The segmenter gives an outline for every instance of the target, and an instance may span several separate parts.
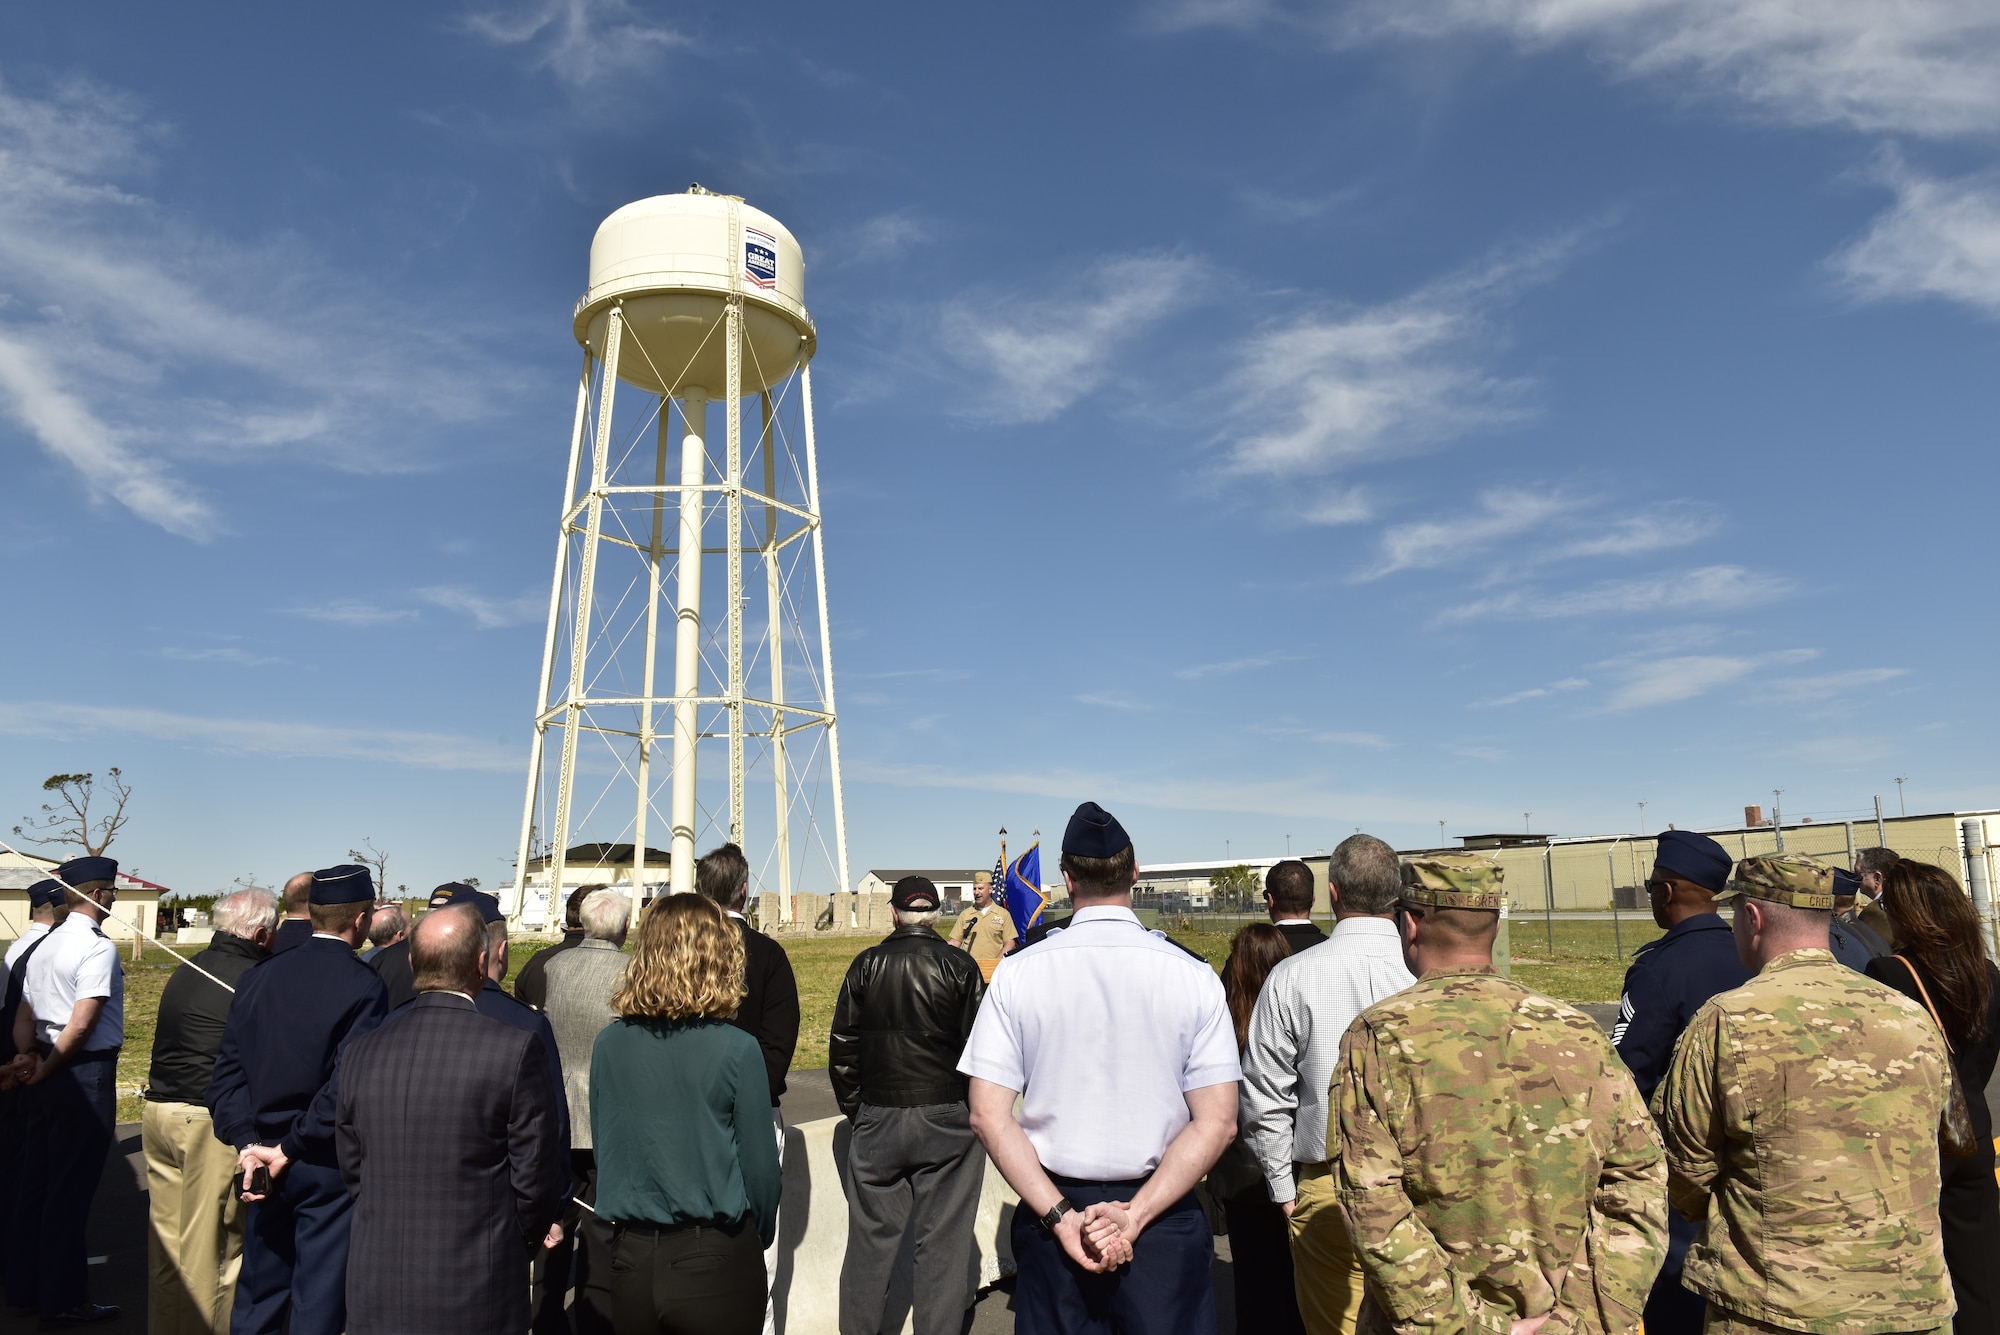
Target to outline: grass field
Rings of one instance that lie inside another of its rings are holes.
[[[1571,1002],[1616,1002],[1626,964],[1637,946],[1661,934],[1647,919],[1629,919],[1620,925],[1616,944],[1611,922],[1566,920],[1553,923],[1554,949],[1550,949],[1544,923],[1529,917],[1512,919],[1513,977],[1539,991]],[[841,982],[852,958],[875,940],[852,936],[783,940],[798,981],[801,998],[801,1033],[793,1064],[796,1069],[819,1069],[827,1064],[827,1038]],[[126,1041],[119,1063],[119,1120],[137,1121],[142,1105],[136,1091],[146,1080],[159,998],[175,963],[162,949],[148,948],[140,962],[126,961]],[[1227,955],[1234,927],[1176,934],[1179,939],[1219,967]],[[515,943],[510,950],[510,978],[544,942]]]

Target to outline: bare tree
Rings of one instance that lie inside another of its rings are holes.
[[[371,838],[364,838],[362,850],[350,849],[347,854],[354,863],[370,869],[379,894],[386,892],[386,876],[387,854],[374,846]]]
[[[125,811],[132,789],[122,780],[120,768],[108,769],[103,800],[111,805],[107,814],[100,805],[100,815],[93,820],[90,804],[97,796],[93,773],[52,775],[41,785],[44,792],[56,794],[56,802],[41,804],[39,817],[23,817],[23,823],[13,827],[13,834],[36,844],[77,847],[87,856],[102,855],[128,820]]]

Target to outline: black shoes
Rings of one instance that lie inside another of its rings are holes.
[[[117,1319],[122,1313],[118,1306],[86,1303],[42,1320],[42,1328],[63,1328],[100,1323]]]

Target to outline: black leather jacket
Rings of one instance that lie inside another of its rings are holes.
[[[904,926],[854,959],[842,984],[830,1035],[830,1080],[841,1111],[852,1119],[863,1103],[894,1108],[956,1103],[967,1098],[968,1080],[956,1068],[985,990],[979,968],[968,953],[950,947],[928,926]]]

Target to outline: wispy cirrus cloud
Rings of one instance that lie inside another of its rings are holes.
[[[1609,513],[1601,500],[1553,489],[1503,485],[1485,490],[1472,503],[1441,519],[1429,519],[1392,526],[1381,535],[1379,560],[1357,578],[1371,581],[1403,570],[1441,568],[1477,559],[1488,564],[1487,581],[1519,576],[1538,567],[1569,560],[1643,555],[1690,545],[1714,532],[1720,521],[1709,507],[1683,500],[1666,501],[1636,515]]]
[[[107,733],[186,745],[227,753],[278,757],[358,760],[445,771],[512,772],[518,769],[520,758],[509,749],[467,738],[429,732],[339,727],[289,721],[203,717],[150,709],[53,702],[0,703],[0,733],[62,739],[82,734]]]
[[[1568,677],[1542,686],[1526,689],[1495,698],[1471,702],[1470,708],[1499,708],[1587,688],[1591,685],[1590,679],[1580,677]]]
[[[1300,655],[1285,653],[1269,653],[1210,663],[1191,665],[1175,670],[1172,675],[1181,680],[1196,681],[1219,676],[1233,675],[1298,660]]]
[[[419,615],[415,609],[385,607],[361,599],[341,598],[321,603],[297,606],[284,609],[289,614],[312,620],[354,627],[373,626],[415,620]]]
[[[256,655],[235,646],[221,646],[193,649],[177,646],[166,646],[155,651],[159,657],[182,662],[217,662],[249,667],[281,664],[286,660],[273,656]]]
[[[1794,582],[1784,577],[1756,572],[1737,565],[1715,565],[1673,574],[1636,579],[1606,580],[1572,591],[1551,593],[1534,590],[1517,590],[1450,607],[1438,616],[1440,625],[1495,619],[1549,619],[1658,613],[1692,613],[1739,610],[1775,601],[1794,591]]]
[[[1155,25],[1167,29],[1278,26],[1309,33],[1333,47],[1353,47],[1373,42],[1495,37],[1532,51],[1574,44],[1589,50],[1603,70],[1734,104],[1783,123],[1934,136],[1979,135],[2000,126],[2000,83],[1991,74],[2000,57],[2000,13],[1983,0],[1821,0],[1805,5],[1789,0],[1355,0],[1167,0],[1154,10]]]
[[[463,15],[461,22],[468,31],[496,45],[528,50],[536,67],[545,68],[567,85],[578,89],[608,77],[637,73],[652,68],[665,52],[693,45],[688,35],[652,19],[628,0],[532,0],[509,8],[476,11]]]
[[[1079,704],[1125,712],[1150,712],[1156,707],[1128,694],[1119,692],[1089,692],[1075,695],[1073,699]]]
[[[946,354],[982,382],[960,414],[971,419],[1004,424],[1047,422],[1106,383],[1134,342],[1169,315],[1193,300],[1209,278],[1207,263],[1187,255],[1161,253],[1098,261],[1079,276],[1063,280],[1060,293],[1031,297],[992,292],[969,293],[946,304],[939,317],[940,345]]]
[[[492,410],[481,356],[323,265],[294,237],[281,244],[227,236],[149,198],[142,185],[165,164],[168,134],[144,105],[114,89],[75,79],[36,97],[0,84],[0,288],[12,299],[0,303],[0,426],[10,422],[79,477],[92,496],[115,502],[146,522],[199,542],[225,529],[226,520],[187,472],[203,462],[288,451],[335,467],[392,472],[412,467],[411,414],[434,423],[464,422]]]
[[[1873,221],[1866,232],[1827,261],[1839,281],[1858,298],[1870,301],[1944,300],[1965,306],[1989,318],[2000,318],[2000,173],[1988,172],[1955,179],[1941,179],[1913,170],[1893,156],[1885,158],[1876,175],[1895,193],[1895,204]]]
[[[1623,678],[1604,703],[1605,711],[1617,712],[1679,702],[1700,696],[1743,679],[1764,668],[1807,661],[1819,655],[1815,649],[1796,649],[1751,656],[1709,655],[1684,655],[1630,662],[1616,668]]]
[[[1812,676],[1776,679],[1768,683],[1768,691],[1774,698],[1791,703],[1815,703],[1825,701],[1868,686],[1882,684],[1908,675],[1909,670],[1904,668],[1858,669]]]
[[[510,598],[495,599],[457,586],[433,586],[416,590],[417,597],[432,605],[470,617],[479,630],[506,628],[539,621],[546,615],[546,600],[532,591]]]
[[[1589,231],[1580,229],[1516,249],[1484,264],[1443,278],[1403,297],[1371,306],[1333,305],[1283,319],[1240,342],[1229,384],[1234,403],[1224,463],[1234,473],[1279,476],[1325,473],[1371,458],[1429,448],[1445,440],[1519,419],[1528,412],[1528,382],[1497,373],[1488,363],[1496,340],[1492,319],[1517,295],[1555,273],[1585,241]]]

